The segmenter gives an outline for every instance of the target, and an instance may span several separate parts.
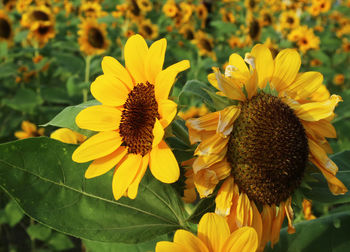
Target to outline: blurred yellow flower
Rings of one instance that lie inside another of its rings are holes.
[[[108,49],[110,42],[107,38],[106,24],[100,24],[94,19],[87,19],[82,21],[82,22],[79,26],[80,30],[78,32],[79,37],[78,40],[80,46],[80,50],[87,55],[94,55],[104,53]]]
[[[40,128],[38,129],[36,125],[28,121],[23,121],[21,125],[22,131],[18,131],[14,133],[15,137],[19,139],[23,139],[33,137],[43,136],[44,134],[45,129],[44,128]]]

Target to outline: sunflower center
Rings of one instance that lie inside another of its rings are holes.
[[[260,26],[258,21],[257,20],[253,20],[250,24],[249,29],[249,35],[253,40],[257,39],[258,36],[260,32]]]
[[[290,107],[284,103],[277,97],[261,92],[249,101],[242,104],[241,112],[234,124],[233,130],[230,136],[228,147],[227,158],[231,166],[234,179],[240,190],[246,193],[249,198],[260,204],[277,205],[292,195],[295,189],[299,186],[307,163],[309,150],[307,138],[303,127],[301,123]]]
[[[6,21],[8,20],[2,19],[0,19],[0,38],[4,38],[7,39],[9,38],[11,33],[11,29],[10,24]]]
[[[49,26],[40,26],[38,30],[39,34],[43,35],[47,34],[50,28]]]
[[[104,44],[104,39],[103,35],[99,29],[95,28],[90,28],[88,32],[88,41],[90,44],[92,46],[96,48],[102,48]]]
[[[153,32],[152,28],[148,25],[144,25],[143,28],[143,29],[146,33],[146,34],[150,36],[151,34],[152,36]]]
[[[200,42],[203,48],[207,51],[211,52],[213,49],[210,43],[207,39],[201,39]]]
[[[33,15],[34,19],[40,21],[48,21],[49,19],[49,17],[45,12],[36,10],[37,11],[34,11],[32,15]]]
[[[141,83],[136,85],[130,93],[123,107],[122,116],[119,128],[121,137],[122,137],[124,143],[128,148],[129,153],[145,155],[151,150],[154,136],[153,135],[153,130],[156,119],[160,117],[158,111],[158,104],[155,97],[154,85],[147,82],[145,84]]]

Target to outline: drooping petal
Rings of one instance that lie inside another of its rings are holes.
[[[273,74],[271,81],[272,85],[278,90],[276,91],[282,91],[286,89],[295,79],[299,70],[301,63],[301,59],[299,54],[296,50],[292,49],[284,49],[279,53],[275,59],[274,73]]]
[[[129,73],[119,62],[119,61],[114,58],[109,56],[105,56],[103,59],[101,64],[102,66],[103,73],[106,75],[111,75],[118,79],[131,90],[133,87],[133,83],[131,77]]]
[[[291,199],[291,197],[286,201],[285,206],[285,211],[288,221],[288,228],[287,232],[290,234],[292,234],[296,232],[294,225],[293,227],[294,213],[291,204],[292,197]]]
[[[200,239],[190,232],[185,230],[177,230],[175,233],[174,238],[174,242],[178,244],[182,244],[185,245],[188,250],[192,252],[209,252],[208,248],[206,246]]]
[[[235,100],[241,101],[245,101],[246,98],[241,88],[234,83],[231,79],[222,76],[222,75],[218,69],[219,68],[213,68],[215,75],[216,76],[219,88],[227,97],[232,99]]]
[[[158,146],[153,147],[150,153],[150,159],[149,163],[150,165],[150,169],[154,177],[160,181],[164,183],[173,183],[177,181],[179,177],[180,173],[179,167],[176,159],[174,155],[171,150],[166,143],[162,140]]]
[[[122,139],[119,132],[113,131],[107,131],[103,132],[100,132],[93,136],[88,139],[84,142],[73,152],[72,157],[73,161],[80,163],[88,162],[88,161],[103,157],[111,153],[117,149],[122,143]]]
[[[129,72],[131,75],[133,79],[135,84],[140,83],[146,83],[147,79],[145,72],[145,60],[147,56],[148,51],[148,47],[146,42],[143,38],[143,37],[137,34],[132,36],[127,40],[127,41],[124,48],[125,58],[125,64],[126,68]]]
[[[115,199],[117,200],[121,198],[125,193],[130,185],[137,175],[137,173],[139,169],[142,164],[142,156],[137,154],[129,154],[123,157],[113,176],[112,184],[113,194]]]
[[[195,151],[194,154],[195,155],[201,156],[202,155],[210,155],[217,154],[221,153],[223,149],[227,147],[227,145],[229,138],[222,138],[220,135],[214,134],[213,135],[204,139],[203,140],[198,146]]]
[[[160,241],[162,242],[158,242],[156,245],[155,251],[158,252],[193,252],[186,248],[186,245],[176,243],[172,242],[164,241]]]
[[[308,143],[310,152],[313,158],[319,162],[327,171],[334,175],[338,172],[338,168],[336,164],[327,156],[327,154],[324,149],[320,146],[313,140],[309,138],[308,139]]]
[[[323,76],[321,73],[317,72],[304,72],[306,73],[302,73],[298,74],[295,80],[287,89],[287,90],[296,94],[295,100],[296,99],[305,99],[309,97],[314,92],[319,89],[322,84],[323,80]]]
[[[231,106],[227,107],[223,110],[219,111],[219,119],[217,129],[217,134],[218,132],[221,136],[226,137],[230,134],[233,128],[233,124],[235,120],[236,120],[240,113],[240,108],[236,106]]]
[[[251,54],[254,58],[258,81],[258,85],[260,88],[264,88],[266,86],[267,82],[270,82],[274,69],[274,63],[270,49],[264,45],[260,44],[256,45],[252,48]]]
[[[218,178],[216,175],[215,171],[209,170],[211,169],[204,169],[194,174],[194,184],[201,198],[206,197],[211,194],[212,194],[216,186],[219,182]]]
[[[155,81],[155,96],[157,100],[166,99],[168,98],[171,89],[174,83],[176,77],[178,73],[183,71],[189,68],[190,64],[188,60],[184,60],[170,66],[158,74]]]
[[[134,180],[130,185],[128,188],[127,192],[128,196],[130,199],[134,199],[136,198],[139,186],[140,183],[147,169],[149,162],[149,156],[148,154],[144,156],[143,156],[142,160],[142,164],[141,164],[136,176]]]
[[[214,154],[202,156],[198,156],[194,162],[193,165],[193,169],[195,173],[199,172],[201,170],[209,167],[214,164],[219,162],[224,159],[227,151],[227,148],[223,149],[220,153],[217,154]]]
[[[334,112],[334,110],[338,102],[342,101],[341,97],[337,95],[332,95],[328,100],[321,102],[312,102],[303,104],[299,106],[300,107],[295,110],[296,115],[301,119],[307,121],[316,121],[327,118],[327,117],[331,116]]]
[[[145,71],[147,79],[151,84],[155,84],[155,81],[158,74],[162,71],[167,43],[166,38],[165,40],[164,38],[154,42],[149,48],[145,64]]]
[[[92,162],[88,168],[85,173],[85,178],[89,179],[92,178],[99,176],[106,173],[107,172],[119,163],[120,160],[127,154],[127,150],[124,146],[120,146],[117,150],[106,156],[97,159]]]
[[[101,75],[91,84],[90,89],[93,96],[104,105],[113,106],[122,106],[125,102],[127,98],[130,91],[128,87],[124,84],[119,79],[112,75]]]
[[[220,115],[219,112],[220,111],[216,112],[210,113],[198,118],[192,118],[187,120],[186,125],[188,127],[190,127],[198,131],[204,130],[208,131],[217,129]]]
[[[263,208],[261,215],[262,221],[262,226],[263,228],[261,242],[259,247],[263,252],[263,249],[268,241],[272,240],[271,239],[272,221],[273,223],[274,213],[272,207],[276,207],[274,206],[264,205]]]
[[[252,224],[253,214],[253,210],[251,206],[250,201],[248,197],[245,193],[242,192],[239,197],[238,199],[237,206],[237,223],[238,227],[246,226],[250,226]]]
[[[259,246],[261,243],[262,236],[263,230],[263,226],[261,215],[254,202],[255,201],[251,201],[251,205],[253,210],[253,221],[251,227],[253,227],[256,231],[258,236],[258,240]]]
[[[226,240],[230,235],[230,231],[227,223],[224,217],[218,215],[214,213],[206,213],[201,219],[198,225],[198,238],[202,240],[206,245],[209,251],[216,252],[220,252]]]
[[[216,206],[215,213],[221,215],[221,216],[225,216],[229,215],[232,203],[232,201],[234,193],[234,183],[233,178],[234,177],[230,176],[224,182],[220,188],[216,197],[215,202]]]
[[[160,115],[160,119],[161,125],[165,128],[169,125],[175,116],[177,112],[177,104],[174,102],[170,100],[166,99],[167,100],[162,100],[158,101],[158,110]]]
[[[76,117],[76,123],[80,128],[85,129],[96,131],[109,131],[118,129],[121,118],[122,112],[118,109],[112,107],[101,105],[94,106],[88,107],[80,112]]]
[[[233,232],[226,241],[223,247],[222,252],[252,252],[257,250],[258,244],[258,237],[257,233],[254,228],[248,227],[242,227]]]
[[[302,122],[303,125],[306,130],[308,129],[318,136],[320,136],[330,138],[336,138],[336,131],[333,125],[328,121],[324,119],[321,119],[321,120],[313,122],[303,121]]]
[[[210,73],[207,77],[210,84],[215,87],[215,88],[219,90],[219,88],[215,74],[216,73]]]

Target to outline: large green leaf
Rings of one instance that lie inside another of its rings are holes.
[[[116,202],[113,198],[111,184],[113,171],[99,177],[88,180],[84,180],[84,173],[88,164],[76,164],[71,160],[71,156],[76,146],[62,143],[45,137],[40,137],[7,143],[0,145],[0,187],[6,191],[19,205],[25,213],[37,221],[64,233],[81,238],[98,241],[113,242],[135,243],[152,239],[160,235],[174,231],[182,227],[185,219],[183,205],[181,201],[171,185],[161,183],[147,173],[141,182],[138,195],[134,201],[124,197]]]
[[[264,251],[275,252],[279,251],[284,252],[306,252],[310,251],[327,252],[331,251],[334,252],[339,252],[348,251],[350,247],[350,241],[349,237],[350,231],[350,212],[343,212],[336,214],[319,218],[314,220],[301,222],[295,225],[296,230],[296,234],[288,234],[286,228],[281,230],[279,242],[275,245],[273,249],[269,247]]]
[[[311,175],[318,181],[312,182],[307,183],[312,189],[303,188],[303,192],[306,197],[310,199],[325,203],[329,203],[333,204],[350,202],[350,191],[343,195],[334,196],[330,191],[328,187],[327,183],[325,179],[321,173],[316,173]],[[339,170],[337,174],[337,178],[341,180],[344,184],[349,190],[350,180],[350,151],[344,151],[331,156],[331,158],[338,166]]]
[[[64,128],[68,128],[72,130],[80,133],[86,136],[89,136],[94,134],[94,132],[87,130],[81,129],[77,126],[75,122],[75,118],[80,111],[88,107],[101,104],[96,100],[92,100],[81,104],[67,107],[58,114],[50,121],[42,126],[54,126]]]

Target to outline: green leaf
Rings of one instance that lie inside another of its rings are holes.
[[[288,234],[286,228],[283,228],[280,233],[280,241],[271,249],[268,245],[264,251],[271,252],[294,252],[299,251],[338,252],[348,251],[350,244],[349,234],[350,232],[350,212],[344,212],[319,218],[314,220],[301,222],[295,225],[296,233],[292,234]]]
[[[50,236],[52,232],[52,230],[51,229],[44,226],[45,225],[37,224],[33,224],[35,225],[30,225],[26,230],[28,235],[32,238],[30,239],[37,239],[43,241],[47,240]]]
[[[346,60],[348,56],[348,54],[343,52],[342,53],[336,54],[334,54],[333,58],[332,56],[333,65],[336,66],[337,66],[344,63]]]
[[[7,221],[8,224],[12,227],[16,225],[23,217],[24,216],[23,212],[19,207],[17,203],[13,200],[11,200],[6,206],[4,210],[4,213],[6,217]]]
[[[71,155],[77,146],[63,143],[44,137],[21,140],[0,145],[0,186],[17,202],[27,215],[53,229],[79,238],[107,242],[113,242],[136,243],[153,239],[160,235],[172,232],[182,227],[185,219],[185,214],[182,201],[174,190],[171,185],[161,183],[152,177],[149,172],[144,176],[140,185],[136,200],[125,198],[115,201],[112,194],[112,179],[113,171],[93,179],[84,180],[84,174],[88,164],[80,164],[72,162]]]
[[[51,125],[49,126],[54,126],[64,128],[68,128],[72,130],[82,134],[86,136],[90,136],[94,134],[95,132],[87,130],[81,129],[77,126],[75,122],[75,118],[80,111],[88,107],[101,104],[96,100],[92,100],[78,105],[67,107],[58,114],[51,120],[47,123],[43,125],[40,125],[45,127]]]
[[[51,237],[47,243],[51,246],[56,250],[60,251],[63,250],[67,250],[73,248],[74,246],[73,242],[71,241],[69,237],[63,234],[58,233],[54,233]]]
[[[70,103],[70,100],[65,90],[61,88],[55,87],[46,87],[41,90],[42,95],[44,100],[47,101],[55,103],[64,104]]]
[[[205,198],[201,199],[199,202],[191,215],[188,220],[195,223],[198,223],[203,215],[208,212],[214,212],[215,210],[215,196],[212,195],[212,196]]]
[[[33,113],[35,108],[39,105],[43,103],[43,102],[42,98],[35,93],[35,92],[30,89],[19,89],[14,97],[10,99],[3,99],[3,104],[15,110],[16,110],[29,113]]]
[[[17,72],[17,68],[16,65],[11,62],[5,62],[7,63],[0,64],[0,79],[12,77],[16,76]]]
[[[326,180],[321,173],[315,173],[311,175],[318,181],[316,182],[309,182],[308,185],[313,189],[311,190],[306,188],[302,188],[304,194],[307,198],[318,201],[324,203],[336,204],[337,203],[345,203],[350,202],[350,191],[343,195],[338,195],[336,196],[331,193],[328,187]],[[345,151],[331,156],[331,158],[338,166],[339,170],[336,176],[339,180],[343,182],[345,186],[349,189],[350,181],[350,151]]]
[[[188,81],[187,81],[179,95],[179,104],[191,104],[192,101],[196,102],[198,104],[204,103],[203,102],[212,104],[212,101],[206,90],[208,90],[210,87],[206,84],[202,82],[195,80],[190,80]]]
[[[168,235],[164,235],[159,237],[155,240],[142,243],[134,244],[112,243],[108,243],[100,242],[85,240],[83,242],[86,248],[86,252],[105,252],[122,251],[133,252],[154,251],[157,242],[160,241],[169,241]]]

